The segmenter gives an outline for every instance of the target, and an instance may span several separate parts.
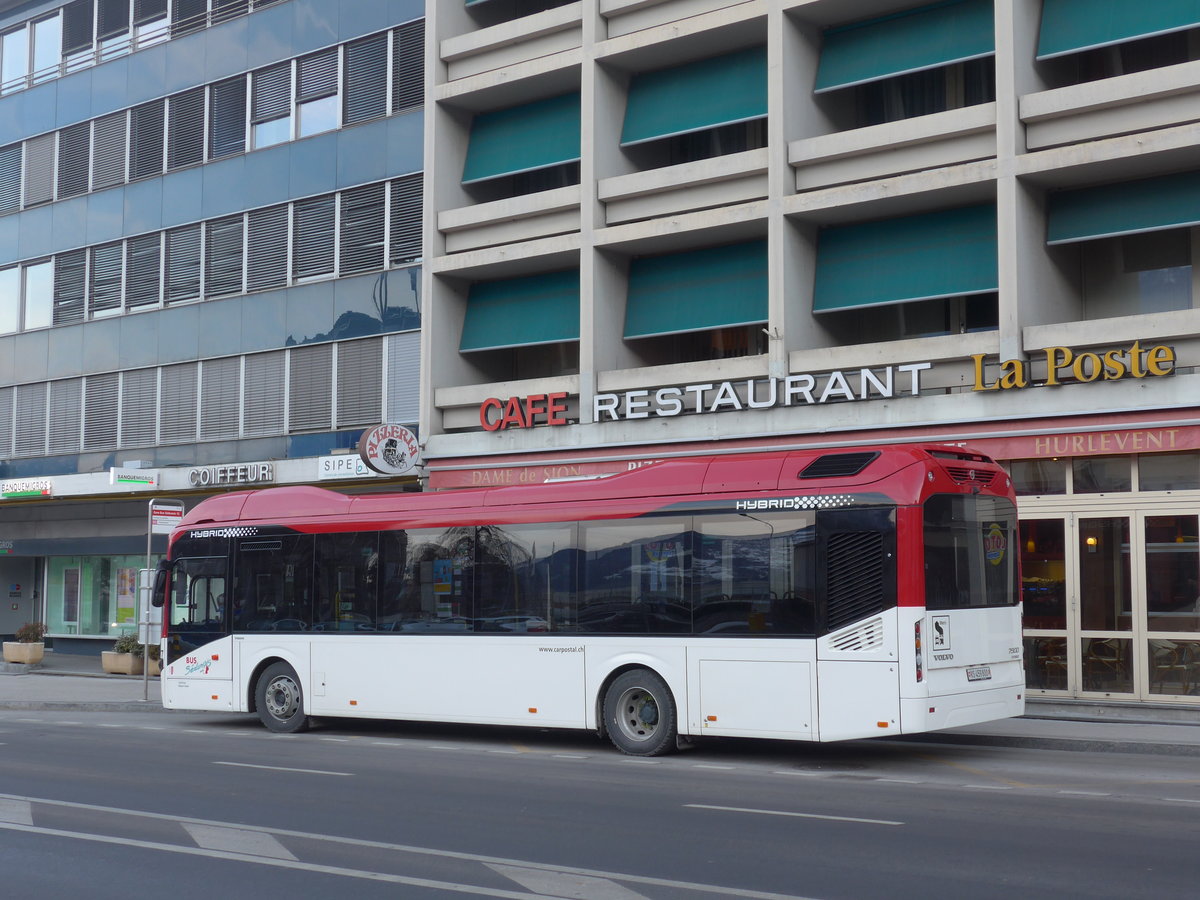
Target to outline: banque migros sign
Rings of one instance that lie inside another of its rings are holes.
[[[974,354],[974,391],[998,391],[1040,386],[1060,386],[1065,383],[1082,383],[1165,376],[1174,373],[1176,358],[1174,349],[1161,344],[1144,349],[1139,340],[1129,346],[1096,351],[1077,351],[1067,347],[1048,347],[1027,360],[1011,359],[999,362],[1000,375],[990,382],[984,374],[988,354]],[[1031,371],[1035,363],[1044,363],[1046,375],[1044,381],[1033,381]]]

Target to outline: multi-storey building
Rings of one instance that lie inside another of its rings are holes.
[[[1200,17],[1193,4],[1112,0],[577,0],[439,0],[428,8],[422,431],[432,487],[514,483],[606,473],[689,452],[930,440],[967,443],[1009,463],[1025,519],[1019,548],[1024,572],[1028,682],[1033,694],[1194,703],[1200,690],[1200,373],[1200,123]]]
[[[347,453],[366,425],[417,420],[424,9],[416,0],[0,0],[0,580],[7,593],[0,610],[0,633],[12,634],[25,620],[45,620],[57,649],[98,649],[133,623],[136,569],[146,563],[148,498],[181,497],[190,505],[205,494],[239,485],[322,483],[325,477],[369,478]]]

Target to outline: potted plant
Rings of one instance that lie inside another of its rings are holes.
[[[33,664],[40,663],[44,655],[44,639],[47,629],[43,623],[37,622],[27,622],[18,629],[15,636],[16,641],[3,643],[3,656],[5,661],[10,663]]]
[[[161,673],[160,652],[160,648],[158,644],[145,645],[146,653],[146,663],[147,671],[150,676],[159,676]]]
[[[134,632],[120,634],[115,642],[111,651],[102,651],[102,668],[105,673],[133,675],[142,674],[143,668],[143,648]]]

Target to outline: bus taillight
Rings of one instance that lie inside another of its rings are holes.
[[[921,621],[918,620],[915,624],[914,642],[915,648],[915,662],[916,680],[918,683],[923,682],[923,664],[921,632]]]

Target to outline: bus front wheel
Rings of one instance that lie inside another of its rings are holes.
[[[276,662],[266,668],[258,680],[256,688],[256,706],[260,719],[269,730],[278,733],[293,733],[307,730],[309,720],[303,709],[303,697],[299,679],[291,666],[284,662]]]
[[[661,677],[648,669],[636,669],[620,674],[610,685],[605,695],[604,706],[605,726],[611,741],[623,753],[635,756],[657,756],[675,749],[677,723],[675,706],[669,688]]]

